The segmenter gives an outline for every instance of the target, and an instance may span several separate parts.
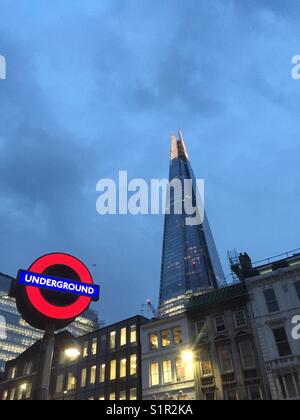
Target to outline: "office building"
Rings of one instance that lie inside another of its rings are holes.
[[[203,202],[198,199],[196,180],[192,170],[183,137],[180,131],[178,140],[175,135],[172,136],[169,180],[171,184],[179,181],[182,188],[179,200],[172,187],[165,217],[161,274],[159,306],[161,315],[166,316],[175,315],[183,311],[186,303],[193,293],[201,293],[222,286],[224,281],[224,276],[220,261],[208,221],[206,213],[201,217],[203,213]],[[189,204],[195,206],[197,202],[198,208],[193,216],[200,216],[199,224],[189,225],[186,220],[191,217],[186,210]],[[186,191],[185,184],[186,180],[191,180],[191,191]],[[181,213],[178,212],[178,204],[180,204]]]
[[[194,359],[195,375],[195,391],[197,400],[256,400],[269,399],[269,394],[264,365],[253,318],[249,295],[245,283],[241,283],[196,296],[192,298],[187,309],[187,316],[189,321]]]
[[[189,331],[188,320],[184,313],[175,316],[164,318],[150,322],[142,326],[141,331],[142,359],[142,373],[143,395],[143,400],[195,400],[195,389],[193,365],[193,361],[191,357],[191,343]]]
[[[149,321],[145,318],[136,316],[75,339],[68,331],[56,334],[55,349],[50,387],[50,399],[57,400],[142,400],[140,330],[142,325]],[[0,391],[2,400],[34,399],[36,388],[39,354],[41,342],[37,342],[14,360],[7,363],[6,369]],[[80,352],[65,351],[72,349],[73,344]]]
[[[294,317],[300,316],[300,255],[298,251],[256,263],[252,264],[250,257],[246,254],[242,254],[232,262],[232,267],[236,274],[246,282],[250,294],[256,327],[258,334],[272,397],[275,400],[300,400],[300,338],[293,334],[293,329],[297,326],[293,323]]]

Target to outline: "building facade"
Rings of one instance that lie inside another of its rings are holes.
[[[207,216],[203,208],[203,203],[199,202],[197,190],[196,180],[191,167],[182,134],[180,131],[178,140],[174,134],[171,141],[171,152],[169,181],[171,185],[179,181],[181,186],[180,199],[173,193],[175,189],[171,188],[169,207],[165,217],[161,271],[160,293],[159,302],[161,316],[168,316],[175,315],[183,311],[186,303],[193,293],[201,293],[210,289],[223,286],[224,276],[220,261],[208,221]],[[194,207],[197,203],[197,209],[192,217],[199,216],[201,221],[196,225],[189,225],[186,220],[191,217],[186,211],[188,203]],[[190,192],[184,189],[186,180],[191,180],[192,187]],[[176,210],[180,204],[181,214]]]
[[[55,350],[50,387],[50,399],[55,400],[133,400],[142,399],[140,330],[142,325],[149,321],[145,318],[137,316],[99,330],[76,339],[68,332],[59,333],[56,337]],[[3,400],[34,399],[36,389],[40,342],[39,341],[14,360],[7,363],[3,381],[1,385],[1,395]],[[68,358],[65,349],[75,341],[80,350],[80,355],[75,358]]]
[[[250,301],[246,285],[243,283],[230,286],[198,296],[192,298],[188,307],[187,314],[189,320],[191,339],[194,355],[195,380],[196,400],[260,400],[269,398],[266,376],[257,336],[254,328],[254,323]]]
[[[22,319],[16,307],[15,300],[9,296],[9,294],[11,283],[14,279],[4,274],[0,273],[0,357],[0,370],[3,370],[7,361],[14,359],[32,345],[43,336],[42,332],[31,327]],[[76,337],[89,333],[98,329],[98,317],[97,313],[91,310],[89,310],[79,317],[69,326],[67,330]]]
[[[193,362],[190,357],[190,339],[187,316],[183,313],[176,316],[153,321],[142,326],[141,333],[142,357],[142,374],[143,400],[195,400],[195,388],[193,366]]]
[[[240,265],[240,271],[245,279],[250,294],[255,321],[255,325],[259,338],[272,397],[275,400],[300,400],[300,337],[293,337],[293,319],[300,315],[300,253],[280,259],[269,260],[264,263],[254,266],[248,261],[248,267],[245,273],[243,261]]]

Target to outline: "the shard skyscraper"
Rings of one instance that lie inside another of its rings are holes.
[[[200,293],[223,286],[224,274],[205,211],[200,224],[190,226],[185,222],[188,216],[185,212],[185,200],[190,199],[195,206],[196,202],[196,182],[189,159],[182,134],[179,130],[179,140],[173,134],[171,142],[170,173],[169,179],[171,184],[175,180],[180,180],[183,187],[185,180],[191,180],[192,190],[192,197],[183,190],[181,195],[183,212],[179,215],[176,210],[175,195],[170,194],[169,210],[165,216],[160,290],[159,307],[161,316],[171,316],[183,311],[190,296],[196,293]]]

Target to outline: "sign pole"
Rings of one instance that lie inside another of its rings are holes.
[[[36,393],[35,400],[48,400],[49,396],[49,390],[51,374],[53,358],[54,354],[55,336],[55,325],[50,323],[46,327],[44,337],[42,341],[41,348],[41,356],[40,358],[38,375]]]

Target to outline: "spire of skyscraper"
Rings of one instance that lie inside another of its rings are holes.
[[[183,310],[188,298],[194,293],[201,293],[219,287],[223,284],[224,276],[220,261],[208,221],[206,213],[204,213],[204,221],[199,225],[187,225],[186,220],[188,216],[185,212],[185,201],[187,197],[183,190],[182,195],[182,214],[177,214],[175,210],[175,201],[172,195],[170,201],[170,211],[165,218],[161,272],[160,295],[159,307],[162,315],[171,315]],[[197,190],[196,181],[189,160],[182,132],[179,129],[179,140],[172,134],[171,143],[171,155],[169,180],[179,179],[183,188],[185,180],[192,180],[192,202],[196,204]]]

